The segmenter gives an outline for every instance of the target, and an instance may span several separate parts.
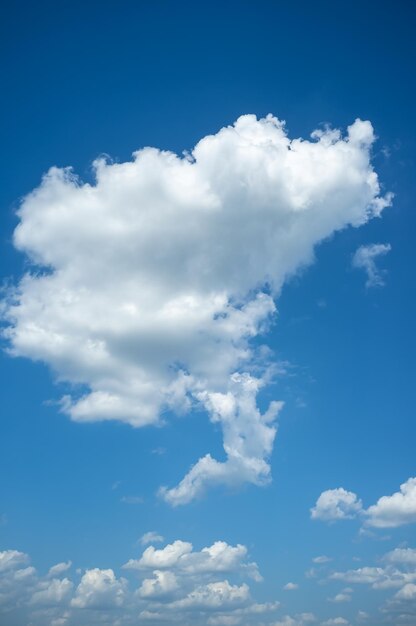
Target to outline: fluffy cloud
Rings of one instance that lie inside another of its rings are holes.
[[[126,583],[125,579],[117,579],[112,569],[104,569],[95,568],[86,571],[82,578],[80,583],[76,589],[75,595],[71,602],[71,606],[79,608],[105,608],[122,605],[125,597],[126,589]]]
[[[385,555],[384,560],[391,563],[412,565],[416,566],[416,549],[408,548],[396,548],[390,552]]]
[[[48,576],[52,578],[61,574],[69,570],[73,562],[69,561],[67,562],[62,562],[57,564],[53,566],[49,569]]]
[[[386,603],[381,609],[388,618],[385,623],[407,623],[411,624],[415,623],[416,609],[416,550],[409,548],[396,548],[381,557],[382,566],[367,565],[363,567],[340,572],[335,572],[330,575],[330,580],[342,581],[350,584],[367,586],[375,590],[387,592],[395,591],[393,595],[388,598]],[[359,617],[365,621],[369,616],[359,611]],[[352,589],[343,589],[341,593],[350,595]],[[397,619],[400,614],[407,616],[408,620]]]
[[[249,598],[249,589],[248,585],[244,583],[239,586],[230,584],[227,579],[226,580],[199,586],[184,598],[172,603],[170,608],[175,609],[219,609],[223,610],[225,608],[243,604],[247,602]]]
[[[124,565],[124,569],[164,569],[168,568],[192,575],[206,573],[235,571],[239,569],[246,571],[254,580],[262,580],[255,563],[246,562],[247,548],[240,544],[236,546],[230,546],[226,542],[218,541],[198,552],[193,551],[192,543],[177,540],[161,549],[156,549],[152,546],[147,547],[140,559],[131,559]]]
[[[29,559],[28,555],[19,551],[13,550],[7,550],[0,553],[0,573],[11,569],[15,569],[20,566],[28,563]]]
[[[62,397],[61,408],[75,421],[120,420],[136,427],[160,423],[162,411],[188,412],[194,405],[202,406],[223,429],[227,462],[220,463],[208,455],[198,461],[178,487],[160,491],[171,504],[184,504],[212,484],[266,483],[270,478],[269,457],[276,431],[275,419],[281,404],[273,403],[263,415],[256,406],[256,397],[269,376],[268,352],[253,340],[266,330],[276,310],[274,301],[285,280],[312,261],[316,244],[349,225],[357,227],[380,214],[391,198],[381,196],[378,180],[369,160],[374,136],[370,121],[355,120],[344,138],[338,130],[314,131],[311,141],[288,138],[283,123],[271,116],[260,120],[249,114],[212,136],[204,137],[185,158],[149,147],[134,153],[132,162],[109,163],[100,158],[94,164],[95,184],[80,182],[70,169],[51,168],[38,188],[24,199],[18,213],[20,221],[14,233],[14,245],[30,259],[31,267],[2,304],[10,353],[47,363],[60,381],[69,381],[73,394]]]
[[[74,573],[75,579],[51,577],[49,572],[62,573],[70,568],[53,566],[44,577],[39,577],[33,566],[20,567],[29,562],[29,557],[23,553],[15,551],[0,552],[0,562],[9,562],[0,574],[0,622],[7,615],[7,623],[22,626],[29,623],[33,626],[94,626],[105,623],[114,626],[134,624],[145,620],[155,623],[176,622],[188,626],[211,624],[250,624],[253,616],[273,613],[280,605],[276,601],[260,603],[252,602],[249,586],[242,578],[251,577],[260,580],[256,565],[247,561],[247,549],[242,545],[232,546],[220,541],[200,551],[194,551],[190,543],[177,541],[160,550],[145,549],[142,556],[127,573],[131,578],[118,577],[113,569],[90,568],[82,574],[78,569]]]
[[[143,545],[146,545],[150,543],[163,542],[164,540],[163,536],[158,533],[155,531],[151,531],[144,533],[140,539],[140,543]]]
[[[416,600],[416,585],[412,583],[408,583],[403,586],[403,588],[394,596],[398,599],[403,600]]]
[[[400,486],[400,491],[388,496],[380,497],[377,503],[364,510],[362,504],[354,492],[349,492],[342,488],[333,489],[322,492],[311,512],[312,519],[319,519],[327,521],[335,521],[343,519],[350,519],[359,514],[365,517],[365,525],[377,528],[392,528],[416,522],[416,478],[412,477]],[[365,528],[361,531],[367,532]]]
[[[168,594],[178,589],[178,584],[176,576],[173,572],[156,570],[154,572],[154,578],[150,579],[144,579],[141,586],[138,591],[140,596],[144,598],[157,597]]]
[[[367,524],[379,528],[392,528],[407,524],[416,522],[416,476],[409,479],[400,486],[400,491],[395,493],[390,496],[384,496],[379,499],[376,504],[369,507],[366,512],[367,520]]]
[[[332,560],[331,558],[326,556],[327,555],[320,555],[322,556],[318,556],[312,559],[313,563],[318,564],[325,564],[331,561]]]
[[[283,589],[287,591],[291,591],[296,590],[300,587],[299,586],[297,583],[289,582],[288,583],[284,585]]]
[[[391,249],[391,244],[369,244],[358,248],[353,257],[352,262],[353,267],[362,269],[367,273],[366,287],[375,287],[384,285],[383,272],[376,267],[376,260],[378,257],[386,255]]]
[[[362,509],[362,502],[357,497],[355,493],[347,491],[341,487],[336,489],[326,490],[320,495],[315,505],[311,510],[311,515],[312,519],[318,519],[326,521],[336,521],[344,519],[350,519],[356,516]]]
[[[66,603],[71,595],[73,587],[73,583],[67,578],[61,579],[53,579],[50,581],[40,583],[37,590],[33,594],[31,600],[31,604],[39,605],[54,606],[58,605],[62,603]]]
[[[337,594],[333,597],[328,599],[330,602],[337,603],[341,603],[351,601],[351,597],[350,593],[344,592],[342,592]]]

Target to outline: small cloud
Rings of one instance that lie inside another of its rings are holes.
[[[138,496],[124,496],[119,500],[122,502],[126,504],[131,504],[133,505],[138,504],[142,504],[144,503],[144,499],[142,497]]]
[[[336,489],[327,490],[321,493],[315,505],[311,510],[311,519],[319,519],[323,521],[336,521],[353,518],[362,511],[362,502],[358,498],[356,494],[348,491],[341,487]]]
[[[153,454],[161,456],[165,454],[167,450],[163,447],[157,447],[151,450],[152,454]]]
[[[366,524],[376,528],[392,528],[416,522],[416,477],[411,477],[404,483],[400,485],[400,491],[396,492],[389,496],[382,496],[375,505],[370,506],[365,512],[367,519]]]
[[[297,399],[296,397],[295,404],[296,408],[302,409],[307,407],[307,403],[300,397],[298,397]]]
[[[111,490],[116,490],[121,485],[121,481],[117,480],[119,481],[114,481],[111,486]]]
[[[391,249],[391,244],[370,244],[368,245],[359,247],[354,254],[352,260],[352,267],[359,269],[363,269],[367,275],[367,279],[365,284],[367,288],[384,286],[384,281],[383,276],[386,272],[383,270],[379,270],[376,265],[375,260],[378,257],[386,255]]]
[[[333,560],[330,557],[323,555],[320,556],[318,556],[312,559],[313,563],[320,564],[324,564],[329,562]]]
[[[328,599],[330,602],[337,603],[341,603],[351,601],[351,596],[347,593],[342,592],[337,594],[333,597]]]
[[[296,590],[299,588],[299,585],[295,583],[291,582],[289,582],[285,585],[284,585],[283,589],[287,591],[291,591]]]
[[[72,565],[72,561],[67,561],[69,562],[61,562],[53,566],[49,569],[48,576],[49,578],[53,578],[59,576],[63,573],[70,569]]]
[[[143,534],[139,541],[140,541],[141,545],[146,545],[151,543],[162,542],[164,541],[164,537],[155,531],[150,531]]]

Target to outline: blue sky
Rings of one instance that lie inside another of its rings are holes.
[[[414,8],[407,2],[235,2],[158,2],[20,3],[3,7],[1,19],[1,231],[2,322],[1,381],[0,615],[5,626],[51,626],[159,624],[270,626],[415,624],[416,618],[416,489],[414,455],[414,231]]]

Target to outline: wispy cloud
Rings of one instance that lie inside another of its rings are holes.
[[[366,287],[370,288],[375,287],[381,287],[385,285],[384,278],[385,271],[379,269],[376,264],[376,260],[380,257],[386,255],[391,249],[391,244],[369,244],[358,248],[354,254],[352,260],[353,267],[364,270],[367,276]]]

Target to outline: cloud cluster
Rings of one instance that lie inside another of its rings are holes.
[[[373,505],[366,509],[363,508],[362,502],[355,493],[347,491],[342,488],[327,490],[321,493],[315,505],[311,510],[311,518],[326,521],[337,521],[343,519],[351,519],[359,515],[364,519],[366,525],[376,528],[393,528],[416,522],[416,477],[412,477],[400,486],[400,491],[396,492],[389,496],[383,496]]]
[[[204,138],[184,157],[149,147],[138,151],[131,162],[111,163],[99,158],[94,164],[95,183],[82,183],[70,169],[51,168],[39,186],[23,200],[14,237],[15,247],[26,255],[31,267],[2,304],[10,353],[46,363],[54,371],[58,380],[71,383],[71,393],[62,397],[61,408],[75,421],[120,420],[136,427],[160,423],[168,411],[185,412],[198,404],[223,428],[226,462],[220,463],[208,455],[198,461],[178,487],[160,491],[170,504],[183,504],[213,484],[265,483],[271,478],[268,461],[276,431],[275,420],[281,404],[273,403],[263,415],[256,406],[257,395],[267,380],[269,351],[253,340],[266,331],[276,310],[274,301],[285,280],[312,261],[316,244],[349,225],[358,227],[379,214],[390,203],[390,196],[381,197],[378,180],[369,160],[374,133],[369,121],[356,120],[343,138],[338,130],[314,131],[311,140],[289,139],[283,123],[270,115],[260,121],[253,115],[244,115],[232,125]]]
[[[357,569],[352,569],[345,571],[332,573],[330,579],[334,581],[340,581],[355,585],[364,585],[378,591],[395,592],[388,599],[382,611],[392,619],[392,623],[414,623],[416,618],[416,550],[411,548],[396,548],[382,557],[380,565],[365,566]]]
[[[279,602],[254,603],[245,578],[261,581],[257,565],[247,560],[247,548],[241,545],[233,546],[221,541],[196,552],[190,543],[178,540],[159,549],[149,545],[138,560],[129,560],[123,568],[127,576],[118,576],[113,569],[92,568],[70,575],[71,563],[60,563],[51,567],[46,576],[40,576],[36,569],[29,565],[29,555],[13,550],[0,552],[0,620],[5,619],[14,626],[22,626],[29,622],[35,626],[93,626],[104,623],[131,626],[137,623],[152,623],[177,622],[185,625],[204,624],[246,624],[252,615],[271,614],[279,607]]]

